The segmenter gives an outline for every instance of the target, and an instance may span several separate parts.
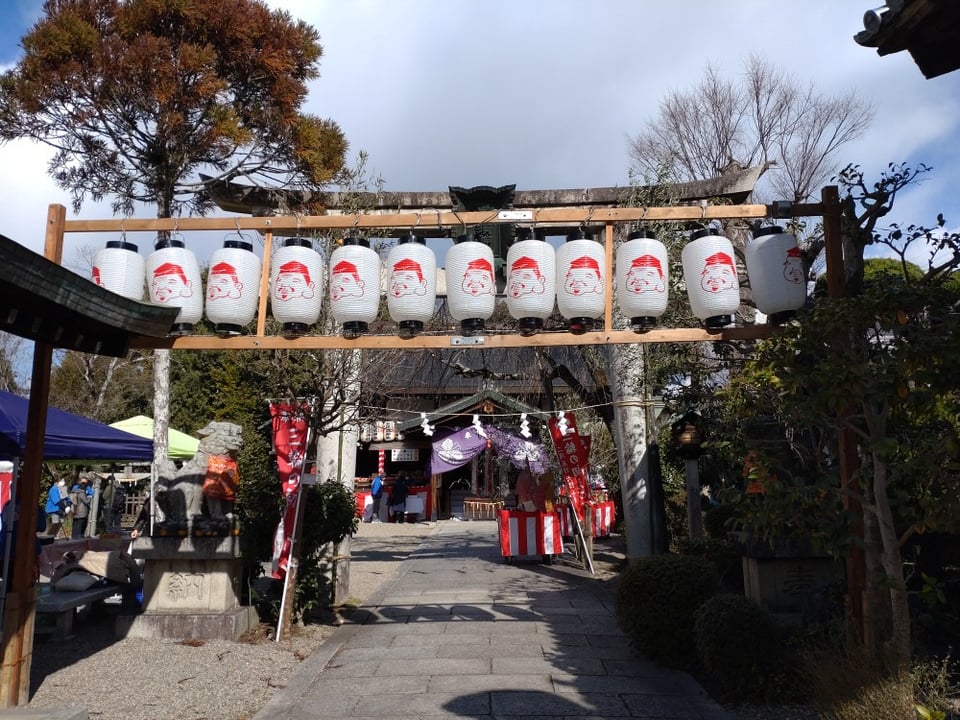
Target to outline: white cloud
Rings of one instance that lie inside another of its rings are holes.
[[[340,122],[354,152],[368,150],[371,169],[382,174],[388,190],[443,190],[449,185],[516,183],[521,190],[627,184],[627,136],[635,134],[654,113],[665,91],[693,86],[709,62],[733,76],[751,53],[759,54],[827,93],[856,89],[877,105],[877,116],[868,134],[845,150],[839,164],[861,163],[871,180],[890,162],[926,162],[936,168],[932,179],[903,194],[897,208],[919,222],[943,210],[949,216],[960,169],[957,147],[960,72],[926,81],[906,52],[884,57],[853,42],[869,3],[822,0],[731,0],[721,3],[704,0],[592,0],[483,0],[392,2],[373,0],[267,0],[270,6],[284,9],[318,28],[324,49],[319,78],[312,86],[306,109]],[[32,144],[12,143],[0,147],[0,194],[17,200],[0,231],[37,250],[41,247],[47,203],[70,201],[45,175],[45,154]],[[86,206],[83,217],[109,217],[109,206]]]

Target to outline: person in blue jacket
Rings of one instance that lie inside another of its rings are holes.
[[[45,507],[48,522],[45,534],[50,535],[55,537],[59,532],[65,518],[70,511],[71,503],[69,496],[65,478],[61,478],[58,482],[52,485],[48,493],[47,501]]]

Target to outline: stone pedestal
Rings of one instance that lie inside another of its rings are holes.
[[[216,639],[235,640],[259,622],[255,608],[240,606],[240,586],[242,571],[238,538],[230,537],[137,538],[132,553],[135,559],[144,559],[143,614],[118,617],[117,632],[122,636],[173,639]]]
[[[816,553],[804,542],[782,540],[773,548],[761,542],[746,542],[743,549],[744,594],[762,607],[782,620],[800,622],[811,601],[811,593],[841,581],[844,577],[844,562]]]

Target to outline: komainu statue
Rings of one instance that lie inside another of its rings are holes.
[[[157,505],[163,514],[163,521],[157,524],[161,534],[222,535],[231,534],[235,527],[233,512],[238,484],[237,455],[242,445],[241,426],[229,422],[213,421],[198,432],[201,438],[197,453],[178,470],[170,461],[160,469],[158,482],[155,489]]]

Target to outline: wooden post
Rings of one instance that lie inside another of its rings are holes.
[[[0,709],[28,703],[31,671],[35,613],[36,531],[39,508],[41,474],[43,458],[53,347],[37,341],[34,347],[30,400],[27,422],[27,436],[21,475],[14,504],[19,506],[19,519],[16,526],[15,541],[17,550],[9,578],[10,586],[6,596],[2,629],[2,665],[0,669]],[[45,257],[57,263],[61,262],[66,212],[63,205],[49,205],[45,238]]]
[[[840,469],[840,483],[844,505],[851,517],[851,531],[853,542],[846,562],[848,623],[859,641],[864,642],[870,637],[869,616],[864,606],[866,583],[866,563],[864,545],[864,527],[862,503],[860,499],[862,491],[856,476],[858,465],[856,439],[844,420],[853,410],[849,406],[838,412],[838,449]],[[843,298],[846,294],[846,284],[842,237],[842,210],[837,186],[827,186],[821,192],[825,249],[827,289],[830,298]],[[846,335],[836,338],[838,348],[846,347],[850,341]]]
[[[699,460],[695,458],[688,458],[685,462],[685,476],[687,499],[688,532],[690,540],[700,540],[703,536],[703,530],[699,475]]]

